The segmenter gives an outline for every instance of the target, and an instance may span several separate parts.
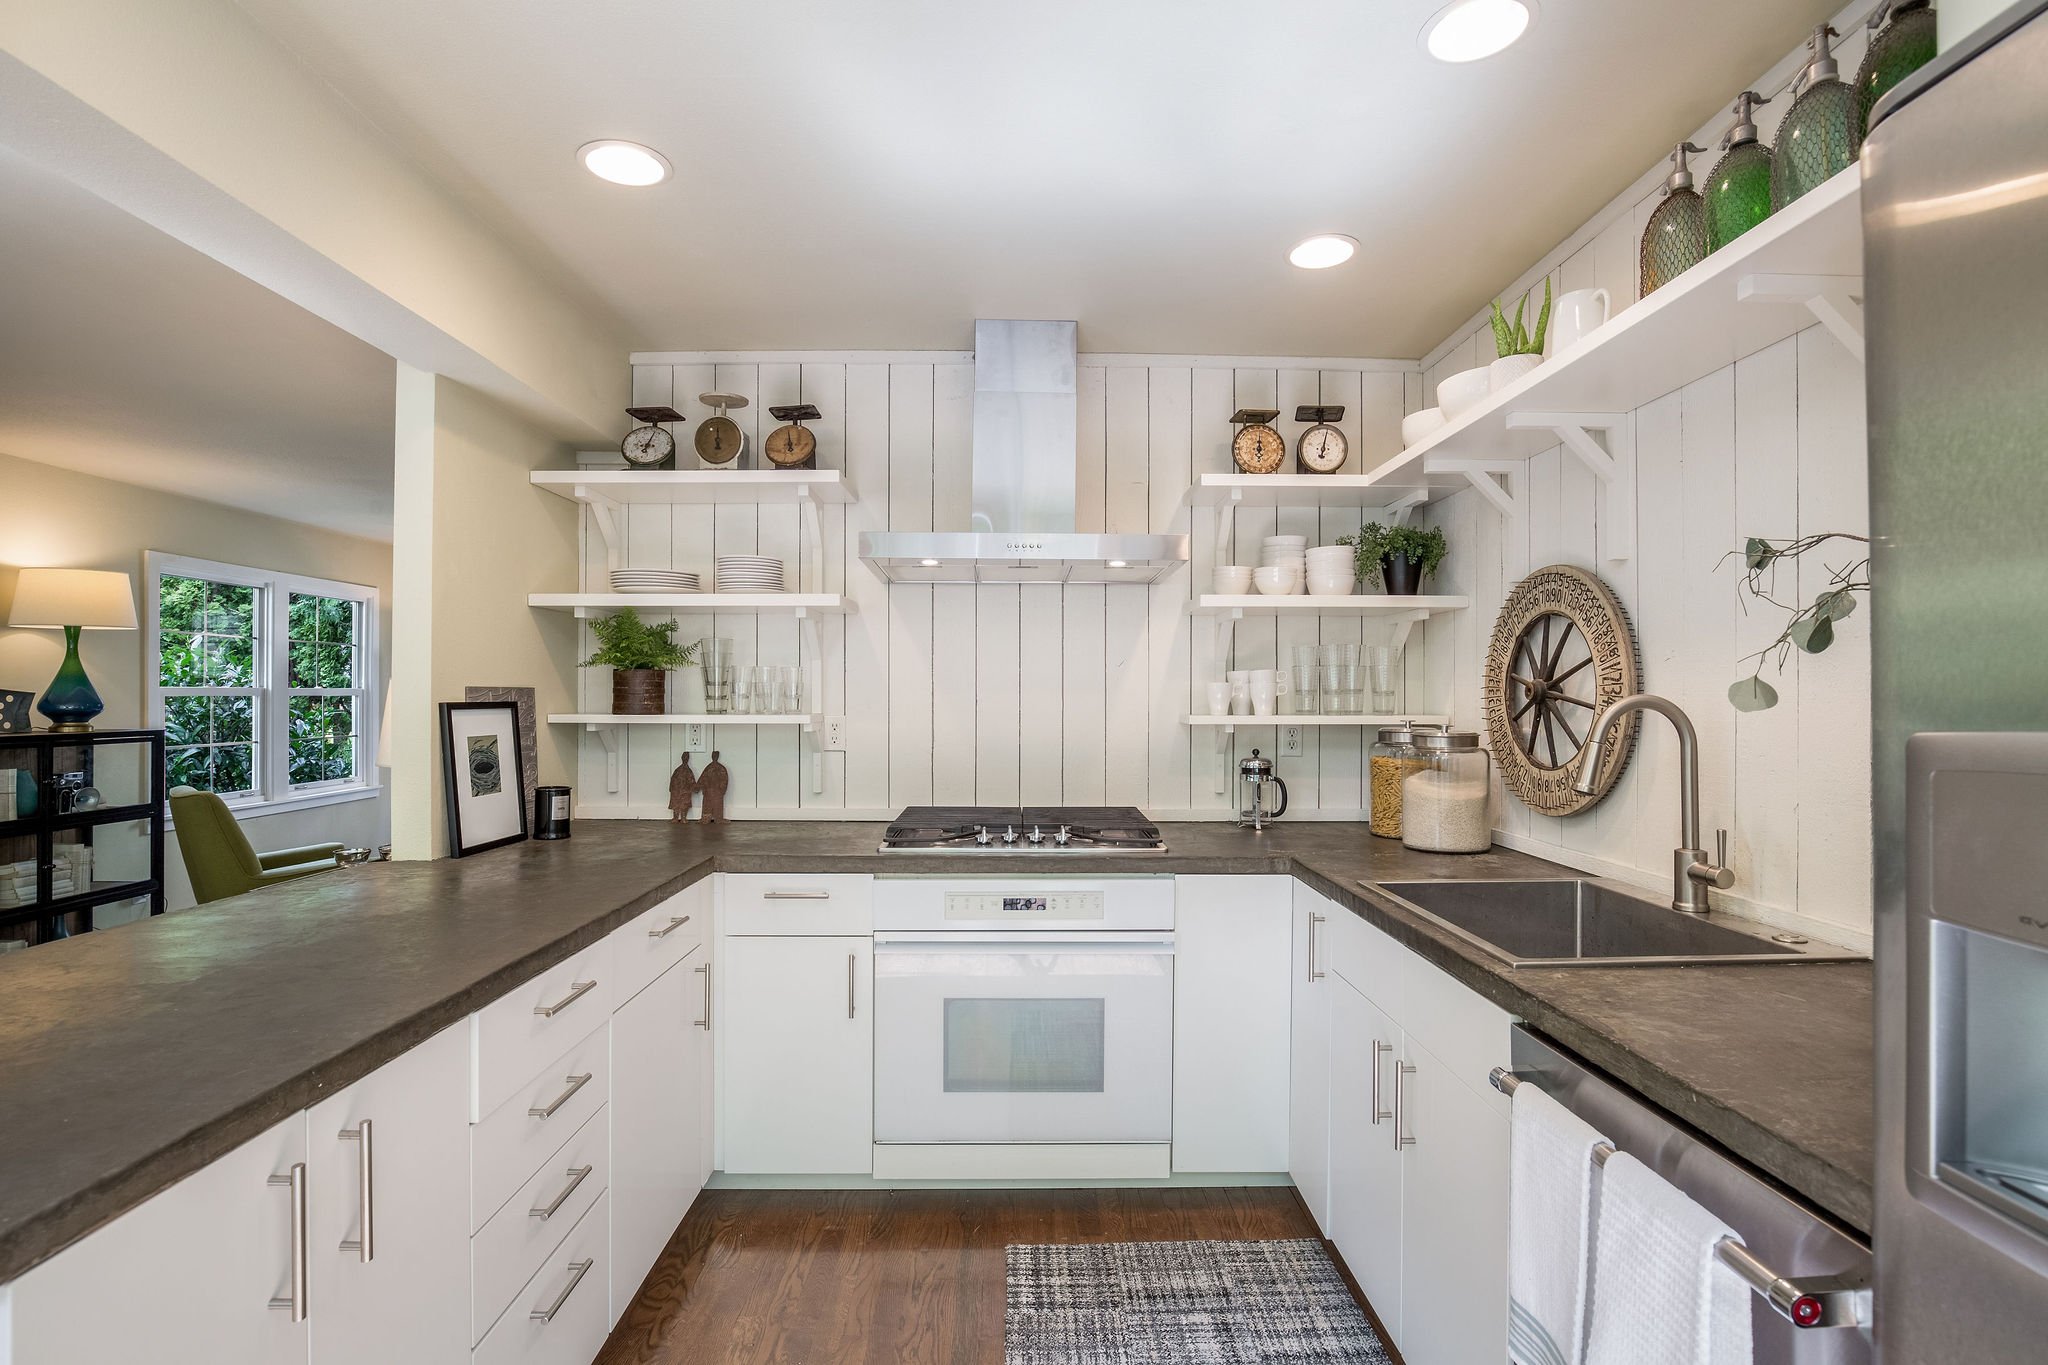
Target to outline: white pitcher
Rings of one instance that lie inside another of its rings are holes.
[[[1551,354],[1560,354],[1607,321],[1610,313],[1610,295],[1604,287],[1566,292],[1557,298],[1551,317],[1549,339]]]

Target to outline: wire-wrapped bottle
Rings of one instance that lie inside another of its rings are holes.
[[[1771,213],[1771,152],[1760,143],[1754,119],[1754,108],[1769,101],[1753,91],[1744,91],[1733,106],[1735,120],[1720,142],[1725,154],[1708,176],[1705,194],[1708,210],[1709,251],[1717,251],[1764,220]]]
[[[1822,23],[1808,41],[1812,57],[1793,88],[1796,97],[1782,124],[1772,160],[1772,210],[1778,212],[1855,162],[1862,142],[1856,91],[1839,79],[1839,66],[1831,54],[1830,39],[1838,35],[1830,25]]]
[[[1688,155],[1703,153],[1703,149],[1683,141],[1672,152],[1673,171],[1667,182],[1665,196],[1646,226],[1639,253],[1639,297],[1645,297],[1708,256],[1707,208],[1703,199],[1693,187],[1693,177],[1689,169]]]
[[[1854,82],[1858,101],[1857,122],[1859,133],[1867,136],[1871,109],[1880,97],[1937,55],[1936,15],[1929,0],[1888,0],[1870,15],[1869,28],[1874,32]]]

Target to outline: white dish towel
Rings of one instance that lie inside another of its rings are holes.
[[[1533,1083],[1523,1083],[1514,1089],[1511,1159],[1510,1359],[1517,1365],[1581,1365],[1590,1265],[1595,1172],[1594,1148],[1607,1140],[1586,1122]]]
[[[1594,1275],[1586,1365],[1748,1365],[1752,1360],[1750,1292],[1746,1286],[1715,1254],[1716,1243],[1733,1233],[1722,1221],[1628,1154],[1616,1153],[1603,1166],[1595,1231]]]

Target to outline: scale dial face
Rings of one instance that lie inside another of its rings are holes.
[[[1263,423],[1248,423],[1239,430],[1233,439],[1231,449],[1234,462],[1241,471],[1248,474],[1264,474],[1276,472],[1283,462],[1286,451],[1284,438],[1272,427]]]
[[[694,434],[694,445],[697,455],[708,464],[721,465],[731,463],[744,454],[746,446],[745,434],[733,420],[721,414],[707,419],[698,426]]]
[[[661,426],[650,424],[631,430],[621,442],[620,450],[629,465],[642,468],[656,467],[672,461],[676,449],[673,435]]]
[[[794,423],[774,429],[764,440],[764,451],[770,462],[779,468],[790,468],[805,465],[816,453],[816,437],[810,430]]]
[[[1344,464],[1348,456],[1348,440],[1340,429],[1325,423],[1311,427],[1302,434],[1297,445],[1297,461],[1303,472],[1322,474],[1335,474]]]

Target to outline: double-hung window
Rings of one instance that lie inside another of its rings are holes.
[[[211,791],[238,805],[282,806],[348,798],[376,791],[374,691],[378,674],[378,594],[375,588],[152,552],[146,556],[149,582],[147,679],[150,722],[167,730],[168,783]]]

